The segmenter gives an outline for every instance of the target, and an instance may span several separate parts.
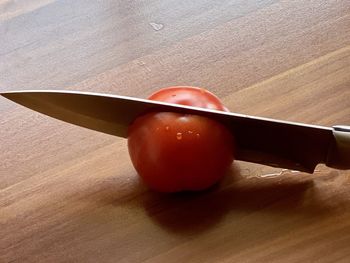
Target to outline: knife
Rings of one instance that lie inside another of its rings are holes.
[[[0,94],[6,98],[31,109],[63,121],[108,134],[126,138],[128,126],[140,115],[150,112],[158,112],[162,111],[201,115],[223,123],[232,133],[235,139],[235,159],[239,160],[312,173],[319,162],[338,169],[350,169],[350,126],[340,126],[326,127],[272,119],[194,107],[124,96],[85,92],[50,90],[33,90],[29,91],[17,91],[1,92]]]

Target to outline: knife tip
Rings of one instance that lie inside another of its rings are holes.
[[[10,99],[14,97],[16,95],[20,93],[17,91],[0,91],[0,95],[8,99]]]
[[[14,90],[12,91],[0,91],[0,95],[5,96],[7,96],[13,94],[25,93],[27,91],[25,90],[20,90],[14,91]]]
[[[6,97],[12,92],[10,91],[0,91],[0,95],[4,97]]]

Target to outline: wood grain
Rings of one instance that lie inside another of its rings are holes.
[[[0,106],[0,262],[348,262],[350,254],[350,173],[319,166],[313,175],[278,169],[236,161],[230,173],[219,185],[203,193],[191,194],[163,195],[149,191],[138,178],[129,160],[125,140],[102,134],[57,121],[1,99]],[[0,90],[33,89],[74,89],[144,97],[160,87],[175,85],[202,86],[219,95],[230,109],[237,112],[323,125],[350,124],[350,1],[279,1],[275,0],[191,1],[71,1],[37,0],[26,1],[0,0]]]

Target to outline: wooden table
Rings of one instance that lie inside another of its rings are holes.
[[[219,185],[208,191],[196,194],[162,195],[149,191],[138,178],[129,160],[125,140],[60,122],[0,98],[0,262],[261,262],[350,262],[350,172],[334,170],[321,165],[312,175],[235,161],[230,173]],[[0,0],[0,90],[33,89],[67,89],[102,92],[144,97],[161,87],[173,85],[188,85],[205,87],[220,96],[231,111],[321,125],[350,124],[350,2],[318,0],[277,1],[273,0],[197,1],[81,1],[34,0],[30,1]]]

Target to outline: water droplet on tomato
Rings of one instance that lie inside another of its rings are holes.
[[[189,130],[188,133],[190,134],[194,134],[192,133],[194,132]]]
[[[177,139],[180,140],[182,139],[182,133],[180,132],[178,132],[176,136]]]
[[[169,131],[168,130],[171,128],[169,126],[165,126],[165,130]]]
[[[200,136],[200,134],[198,133],[196,135],[198,139]]]

